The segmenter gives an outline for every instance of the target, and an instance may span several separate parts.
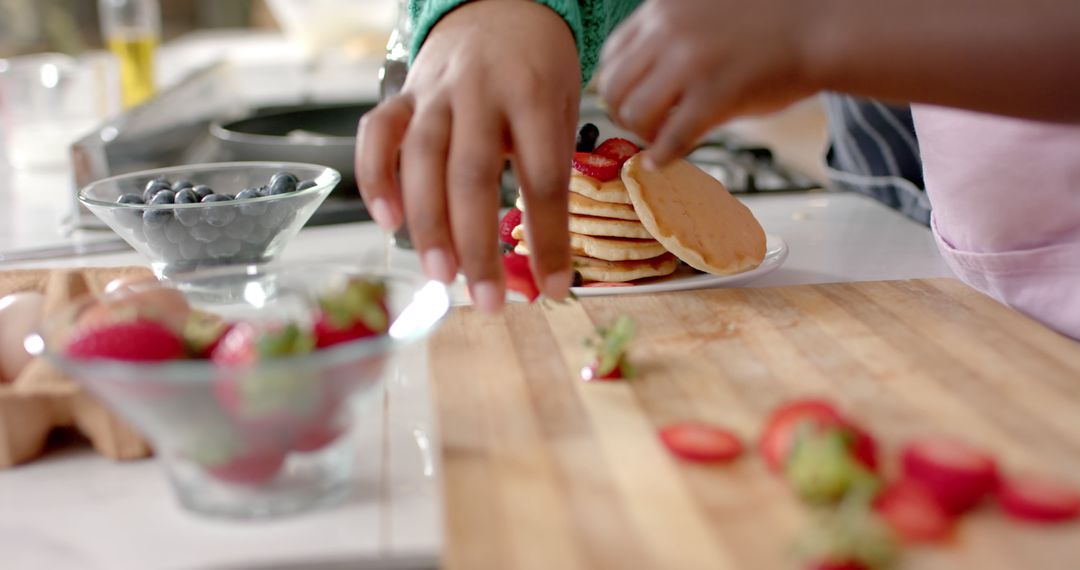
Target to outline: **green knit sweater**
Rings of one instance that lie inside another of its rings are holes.
[[[587,83],[598,61],[600,50],[605,39],[618,24],[638,6],[640,0],[534,0],[552,9],[564,19],[570,28],[576,41],[583,78],[583,84]],[[471,0],[409,0],[409,10],[414,32],[410,51],[414,57],[433,26],[445,15],[454,9]]]

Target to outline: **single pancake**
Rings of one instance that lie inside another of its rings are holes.
[[[612,261],[639,260],[653,258],[667,253],[662,244],[653,239],[635,239],[611,237],[597,237],[570,232],[570,246],[572,254]],[[521,241],[526,240],[526,233],[522,225],[518,225],[511,232],[512,237]]]
[[[591,236],[601,236],[652,240],[652,237],[640,221],[634,221],[570,214],[569,219],[569,230],[574,233]]]
[[[667,276],[675,272],[678,267],[678,259],[668,252],[654,258],[642,260],[612,261],[598,259],[586,256],[576,255],[572,256],[572,262],[575,270],[581,274],[584,281],[589,282],[628,282],[646,278]],[[529,255],[529,250],[525,242],[520,242],[515,248],[515,252],[521,255]]]
[[[676,160],[659,170],[649,171],[642,166],[641,154],[627,161],[622,170],[622,176],[635,209],[649,233],[668,250],[690,266],[710,274],[727,275],[752,269],[761,263],[765,254],[765,233],[749,209],[730,194],[720,182],[686,160]]]
[[[600,202],[623,204],[631,204],[627,189],[620,177],[603,183],[597,179],[581,174],[575,170],[571,175],[569,190],[573,193],[579,194]]]
[[[601,202],[574,192],[569,192],[569,213],[574,214],[635,221],[640,219],[631,204]],[[515,205],[520,211],[525,211],[524,201],[519,194]]]

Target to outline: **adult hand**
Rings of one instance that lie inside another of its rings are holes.
[[[816,4],[790,0],[647,0],[608,40],[602,53],[599,88],[615,120],[653,144],[645,155],[647,161],[659,166],[692,150],[697,140],[714,126],[734,116],[773,111],[817,90],[804,71],[802,39],[809,21],[804,6]]]
[[[365,115],[359,126],[356,160],[357,177],[362,194],[377,222],[387,231],[398,228],[404,219],[427,275],[449,283],[460,268],[467,277],[474,302],[483,310],[496,310],[502,307],[505,289],[498,240],[497,223],[500,177],[509,154],[525,201],[529,245],[534,273],[542,293],[556,300],[566,296],[571,280],[567,202],[568,182],[579,104],[581,77],[573,35],[561,17],[545,6],[522,0],[481,0],[463,5],[443,18],[432,30],[415,59],[402,92]]]

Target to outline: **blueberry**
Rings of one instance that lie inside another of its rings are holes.
[[[571,286],[574,287],[581,287],[583,284],[583,278],[582,274],[578,271],[574,271],[573,274]]]
[[[187,260],[198,260],[206,255],[203,244],[201,242],[194,240],[186,240],[179,243],[180,252],[182,257]]]
[[[255,227],[256,223],[254,218],[246,216],[241,216],[224,228],[224,234],[229,237],[239,239],[245,238]]]
[[[160,227],[172,219],[172,209],[146,209],[143,214],[143,220],[144,224],[154,227]],[[174,198],[175,194],[169,190],[159,190],[150,202],[151,205],[164,205],[174,203]]]
[[[256,203],[254,204],[244,204],[239,206],[240,211],[245,215],[255,217],[262,215],[266,210],[266,203]],[[261,197],[258,188],[250,188],[242,191],[236,195],[236,201],[246,201]]]
[[[191,188],[186,188],[179,191],[175,194],[174,200],[176,204],[190,204],[199,202],[202,198]]]
[[[270,180],[269,187],[269,195],[276,195],[293,192],[297,189],[298,180],[293,174],[286,172],[280,172],[273,175]]]
[[[205,198],[210,195],[214,194],[214,191],[209,187],[205,185],[198,185],[193,188],[193,190],[198,196],[200,200]]]
[[[138,204],[140,205],[145,203],[141,195],[133,193],[127,193],[122,195],[115,201],[119,204]]]
[[[164,221],[159,224],[144,223],[143,232],[144,232],[145,242],[150,249],[155,252],[160,253],[164,245],[169,243],[165,237],[163,228],[165,223]],[[149,210],[145,213],[160,212],[162,211]],[[144,221],[146,219],[144,214]]]
[[[209,256],[215,259],[225,258],[234,256],[241,251],[242,243],[238,240],[227,238],[220,238],[207,244],[207,252]]]
[[[308,179],[298,183],[296,188],[298,192],[304,190],[317,186],[316,181]]]
[[[148,204],[155,205],[171,204],[175,203],[175,199],[176,193],[170,190],[159,190]]]
[[[121,209],[117,212],[116,221],[127,227],[131,227],[137,225],[142,215],[142,209],[131,208],[129,209]],[[118,204],[141,205],[145,203],[139,194],[130,193],[120,196],[117,200]]]
[[[575,146],[577,152],[592,152],[594,149],[599,136],[599,130],[597,126],[591,123],[587,123],[581,127],[578,133]]]
[[[198,224],[201,219],[201,213],[199,208],[179,208],[174,211],[175,218],[182,224],[187,227],[192,227]]]
[[[255,225],[247,234],[247,235],[242,238],[244,242],[255,245],[264,245],[273,236],[273,231],[269,228],[259,225]]]
[[[217,227],[222,227],[227,225],[234,220],[236,216],[236,209],[226,204],[219,204],[214,206],[203,209],[202,216],[203,220],[209,225]],[[202,202],[206,204],[211,204],[230,201],[232,200],[224,195],[215,194],[204,198]]]
[[[198,224],[190,228],[190,235],[195,241],[203,243],[208,243],[212,242],[220,237],[222,233],[218,228],[205,224]]]
[[[155,179],[148,183],[142,195],[143,201],[148,204],[158,192],[164,190],[170,190],[171,186],[168,181],[164,181]]]
[[[237,194],[235,199],[240,200],[251,199],[260,197],[258,188],[247,188]]]
[[[209,203],[229,201],[233,199],[230,196],[222,194],[211,194],[201,199],[201,203]]]
[[[171,189],[176,192],[188,188],[193,188],[195,184],[190,181],[186,180],[179,180],[174,182]]]
[[[174,219],[167,222],[164,227],[166,239],[171,242],[178,244],[189,240],[189,233],[186,227],[176,219]]]
[[[281,226],[282,222],[287,218],[291,211],[289,203],[270,204],[266,213],[258,219],[259,225],[267,228],[276,229]]]

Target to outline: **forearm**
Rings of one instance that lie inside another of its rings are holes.
[[[583,81],[587,83],[596,65],[603,42],[613,29],[639,4],[641,0],[535,0],[560,14],[571,30],[577,46],[582,72]],[[441,18],[451,11],[471,1],[469,0],[410,0],[409,9],[414,31],[410,53],[415,57],[430,31]]]
[[[806,51],[808,80],[823,89],[893,101],[927,103],[1028,118],[1080,122],[1080,3],[1073,0],[862,0],[824,0],[815,4],[807,34]]]

